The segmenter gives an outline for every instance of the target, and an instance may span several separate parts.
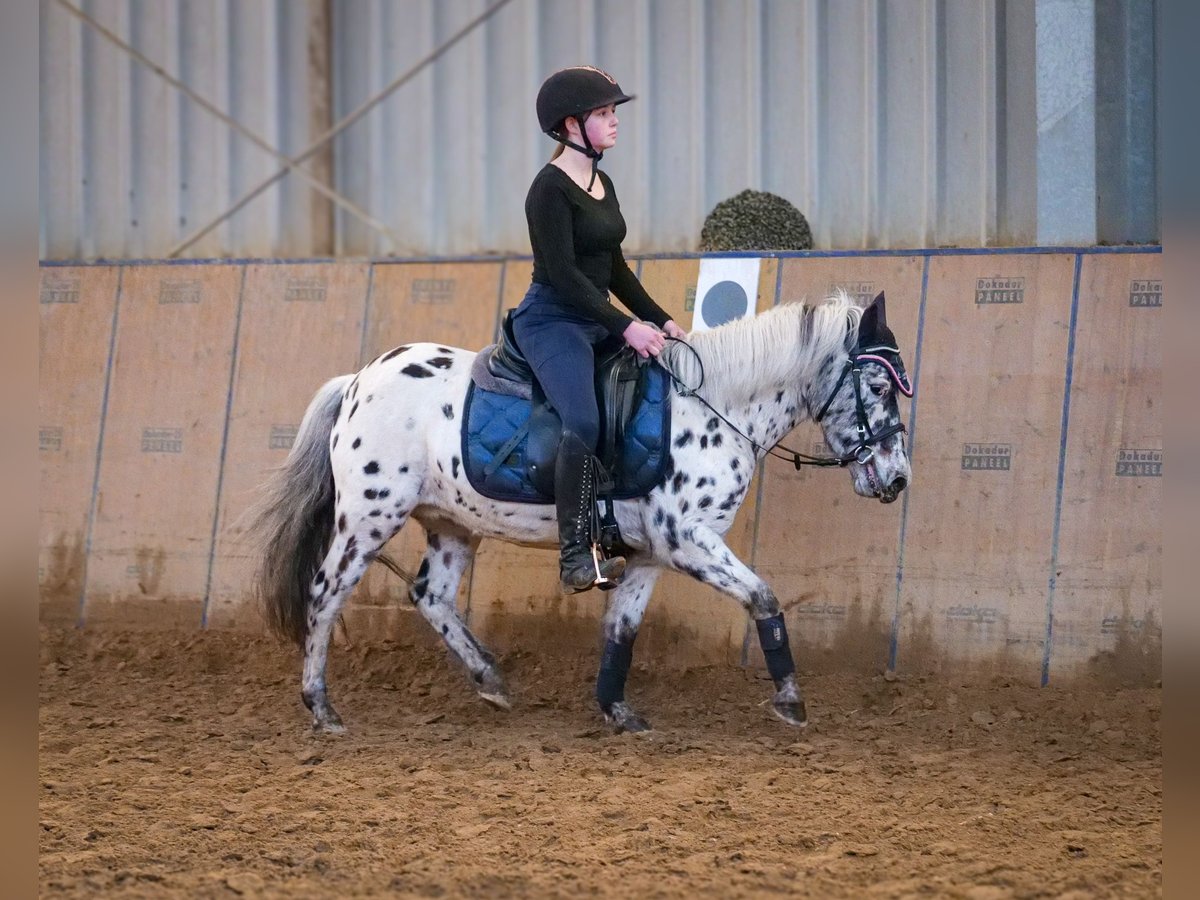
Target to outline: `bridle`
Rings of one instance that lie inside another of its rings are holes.
[[[873,458],[876,446],[895,434],[907,432],[905,425],[900,421],[878,432],[873,432],[870,427],[863,400],[861,381],[863,361],[874,362],[883,366],[900,392],[911,399],[913,390],[901,362],[898,348],[884,345],[857,349],[849,355],[840,375],[823,406],[812,421],[820,424],[849,373],[852,378],[855,396],[858,439],[858,444],[852,452],[836,459],[838,465],[846,465],[850,460],[864,465]],[[801,464],[798,460],[794,462],[798,469]],[[895,362],[881,354],[894,358]]]
[[[660,358],[653,359],[668,372],[680,396],[696,398],[738,435],[758,451],[790,461],[798,471],[805,465],[819,467],[844,467],[854,462],[866,466],[874,456],[875,447],[891,436],[908,431],[902,421],[876,432],[870,428],[862,393],[861,376],[863,362],[874,362],[883,366],[900,392],[907,397],[913,397],[913,389],[904,369],[898,348],[885,345],[857,348],[849,354],[838,380],[813,421],[819,423],[825,415],[848,375],[852,376],[856,405],[858,443],[853,450],[837,457],[820,457],[798,452],[779,443],[767,448],[746,435],[698,393],[704,382],[704,367],[700,356],[690,344],[682,339],[667,337],[690,350],[700,369],[700,381],[694,388],[686,386]]]

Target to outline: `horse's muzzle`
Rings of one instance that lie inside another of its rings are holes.
[[[907,485],[907,479],[903,476],[897,476],[889,485],[880,491],[879,496],[880,501],[885,504],[894,502]]]

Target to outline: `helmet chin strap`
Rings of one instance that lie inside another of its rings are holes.
[[[575,117],[579,123],[583,147],[565,138],[560,138],[561,143],[584,154],[592,160],[591,173],[587,191],[591,191],[597,176],[598,163],[603,155],[603,151],[597,151],[591,143],[586,130],[586,114],[582,119]]]

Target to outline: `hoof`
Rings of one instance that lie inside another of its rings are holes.
[[[799,728],[805,727],[808,723],[806,708],[803,701],[796,702],[779,702],[773,703],[772,708],[775,715],[788,725]]]
[[[652,726],[626,703],[621,701],[613,704],[605,713],[605,718],[607,722],[615,726],[615,733],[643,733],[652,731]]]
[[[505,712],[511,711],[511,701],[504,693],[500,693],[479,691],[477,695],[492,707]]]
[[[342,722],[336,719],[321,721],[314,721],[312,727],[312,731],[317,734],[325,734],[338,736],[345,734],[346,729]]]
[[[493,665],[482,672],[474,685],[478,696],[494,708],[506,711],[511,710],[511,704],[506,686],[504,681]]]

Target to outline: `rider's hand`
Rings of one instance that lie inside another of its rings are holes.
[[[671,319],[663,327],[663,331],[665,335],[672,338],[686,339],[686,332]]]
[[[663,333],[653,326],[644,322],[634,321],[623,331],[623,336],[626,342],[637,351],[640,357],[657,356],[662,350],[665,345],[665,338]]]

